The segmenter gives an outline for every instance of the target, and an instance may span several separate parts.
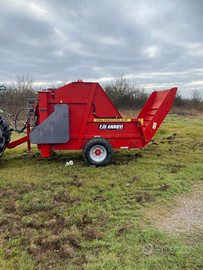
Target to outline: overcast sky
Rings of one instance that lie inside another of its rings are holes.
[[[78,80],[99,82],[102,86],[105,82],[111,81],[122,75],[137,85],[145,87],[148,91],[166,89],[177,86],[183,96],[191,96],[191,92],[195,89],[203,92],[203,0],[64,0],[0,0],[1,13],[0,20],[0,56],[1,62],[0,83],[7,83],[14,80],[18,74],[30,73],[34,77],[36,82],[42,83],[47,87],[62,80],[69,82]]]

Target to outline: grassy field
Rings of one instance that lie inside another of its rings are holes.
[[[203,234],[198,228],[193,232],[176,237],[156,229],[149,218],[145,214],[150,208],[159,209],[167,204],[169,208],[173,203],[174,198],[183,194],[191,194],[194,186],[202,186],[203,174],[203,116],[180,116],[175,115],[168,115],[151,142],[143,150],[115,150],[112,162],[106,167],[94,168],[87,165],[84,161],[80,151],[57,151],[49,158],[42,158],[35,146],[32,153],[25,153],[26,145],[19,146],[15,149],[6,151],[0,161],[0,197],[1,201],[0,228],[0,269],[86,269],[90,270],[109,269],[183,269],[202,269],[203,261]],[[74,160],[74,165],[65,167],[65,163],[70,160]],[[13,139],[16,139],[19,135],[14,134]]]

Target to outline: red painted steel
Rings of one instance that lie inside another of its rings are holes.
[[[161,91],[154,91],[151,95],[143,108],[137,118],[123,118],[117,110],[102,88],[98,83],[85,83],[81,81],[77,82],[71,83],[54,90],[44,90],[38,92],[38,104],[35,111],[35,116],[37,116],[37,125],[40,125],[49,115],[53,113],[55,104],[67,104],[69,107],[69,119],[70,139],[67,143],[53,144],[38,144],[38,149],[41,150],[41,154],[44,158],[50,156],[50,150],[76,150],[83,149],[85,143],[90,139],[94,137],[100,137],[104,138],[110,142],[113,148],[143,148],[152,138],[167,114],[171,107],[176,94],[177,88]],[[15,142],[8,144],[6,148],[11,148],[21,143],[29,140],[29,134],[23,138]]]
[[[27,135],[17,140],[10,143],[6,146],[6,148],[11,149],[25,142],[28,142],[29,140],[29,135]]]
[[[32,152],[31,149],[31,144],[29,140],[27,142],[27,152]],[[31,130],[30,129],[30,124],[28,121],[27,128],[27,134],[29,134]]]

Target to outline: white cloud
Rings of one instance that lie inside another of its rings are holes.
[[[154,58],[158,57],[158,56],[160,52],[160,48],[159,50],[158,46],[154,45],[155,46],[150,46],[144,49],[144,54],[150,58]]]
[[[122,74],[140,85],[144,85],[148,88],[155,87],[166,87],[175,84],[184,92],[195,89],[201,89],[202,85],[203,39],[202,31],[203,17],[203,1],[189,1],[175,0],[167,1],[155,0],[151,1],[147,0],[106,0],[102,1],[78,0],[62,0],[58,1],[52,0],[20,0],[16,1],[10,0],[1,0],[0,32],[1,36],[0,53],[2,69],[0,76],[0,82],[13,80],[17,74],[24,72],[30,72],[38,81],[51,82],[62,80],[72,81],[77,78],[102,82],[112,80]]]

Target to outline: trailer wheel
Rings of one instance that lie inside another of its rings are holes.
[[[112,158],[113,150],[111,145],[110,142],[103,138],[93,138],[89,140],[88,140],[84,146],[83,151],[83,156],[85,161],[90,165],[100,166],[104,166],[108,164]]]

